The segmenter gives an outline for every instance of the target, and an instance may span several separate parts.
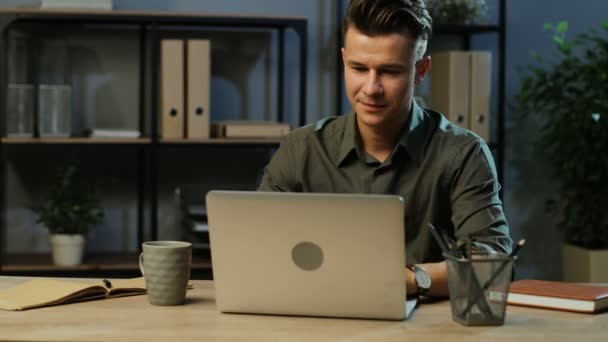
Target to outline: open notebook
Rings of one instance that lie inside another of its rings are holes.
[[[26,281],[10,288],[0,290],[0,309],[13,311],[18,310],[24,310],[48,306],[66,304],[90,300],[121,297],[146,294],[145,279],[141,277],[131,279],[111,280],[111,282],[100,280],[72,281],[66,280],[42,278],[38,278]]]

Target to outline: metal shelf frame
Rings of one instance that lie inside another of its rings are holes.
[[[158,70],[160,66],[160,42],[163,26],[179,26],[185,38],[193,31],[203,28],[250,29],[266,29],[278,32],[277,81],[277,113],[279,122],[284,119],[285,37],[286,30],[292,30],[297,34],[299,41],[299,97],[297,122],[300,126],[306,124],[306,90],[308,41],[307,20],[301,17],[287,17],[199,14],[168,12],[125,11],[121,10],[101,11],[46,10],[22,8],[0,8],[0,132],[5,136],[5,124],[6,92],[8,80],[7,62],[8,58],[8,31],[15,25],[26,23],[42,24],[50,30],[57,25],[133,25],[137,27],[139,39],[139,124],[141,132],[145,132],[148,123],[150,128],[150,135],[131,144],[119,140],[99,142],[88,140],[84,138],[65,139],[58,141],[4,138],[0,140],[0,225],[0,274],[4,260],[6,242],[6,150],[14,146],[29,145],[33,148],[43,144],[60,145],[78,145],[85,149],[93,145],[123,146],[128,145],[137,145],[137,235],[140,246],[145,237],[144,216],[145,202],[149,201],[150,210],[149,225],[150,238],[154,240],[158,235],[158,208],[159,152],[166,146],[183,146],[187,148],[210,146],[242,147],[246,146],[272,148],[278,146],[278,140],[246,140],[230,142],[213,139],[200,141],[165,142],[160,138],[158,128],[159,117],[156,97],[159,81]]]

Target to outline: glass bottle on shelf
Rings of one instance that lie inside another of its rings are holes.
[[[34,125],[34,85],[33,85],[30,71],[30,38],[26,33],[14,30],[10,30],[8,34],[8,65],[7,76],[8,83],[6,97],[6,135],[9,137],[32,137]]]
[[[54,37],[47,37],[40,40],[40,48],[38,76],[39,81],[38,88],[38,126],[40,137],[69,137],[71,132],[72,108],[72,89],[70,80],[68,44],[66,39]]]

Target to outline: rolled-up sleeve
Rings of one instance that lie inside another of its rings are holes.
[[[296,166],[291,138],[290,140],[288,135],[282,142],[280,146],[275,153],[271,160],[265,168],[262,180],[258,190],[259,191],[292,192],[296,190],[296,183],[294,175]]]
[[[452,222],[454,226],[456,238],[460,240],[465,240],[472,236],[474,243],[474,248],[478,251],[495,251],[505,253],[510,253],[512,246],[508,223],[504,214],[502,202],[499,197],[500,184],[498,183],[496,169],[493,157],[486,143],[477,139],[468,143],[457,152],[453,154],[451,165],[452,175],[451,194]]]

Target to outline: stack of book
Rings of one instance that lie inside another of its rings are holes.
[[[207,211],[204,201],[205,195],[208,190],[208,186],[197,184],[182,185],[176,189],[175,198],[179,217],[178,222],[181,232],[181,239],[192,243],[193,247],[193,253],[201,255],[210,255],[209,237],[207,221]]]
[[[181,221],[184,238],[188,241],[192,243],[194,252],[203,253],[203,254],[208,253],[210,248],[209,241],[209,231],[207,221],[207,211],[205,205],[190,205],[186,204],[182,206],[182,210]]]
[[[92,129],[90,133],[90,137],[95,138],[129,138],[133,139],[138,138],[142,135],[139,130],[114,129]]]
[[[212,134],[214,137],[225,138],[279,138],[285,136],[290,132],[291,128],[289,124],[269,121],[217,121],[212,123]]]
[[[513,282],[511,285],[507,301],[511,305],[527,306],[546,309],[569,311],[593,314],[608,310],[608,286],[590,285],[562,282],[526,279]]]
[[[39,6],[41,8],[55,9],[66,8],[93,9],[104,10],[113,10],[113,0],[39,0],[34,3],[35,6]]]

